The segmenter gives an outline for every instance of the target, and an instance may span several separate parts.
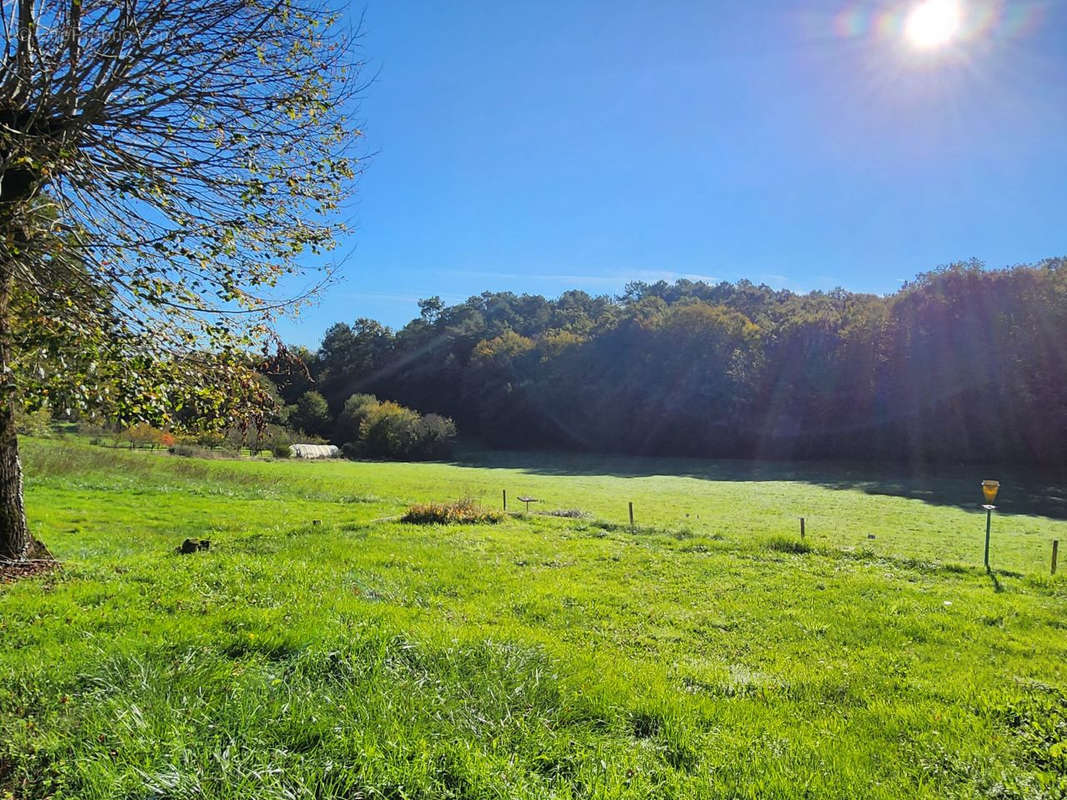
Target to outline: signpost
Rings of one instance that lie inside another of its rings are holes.
[[[996,497],[999,490],[999,481],[989,480],[982,481],[981,487],[986,504],[981,507],[986,510],[987,516],[984,558],[984,563],[988,572],[990,570],[989,557],[989,553],[991,522],[991,513],[996,507],[992,504]]]
[[[529,504],[532,502],[542,502],[538,499],[533,497],[527,496],[519,496],[517,499],[521,502],[525,503],[526,507],[526,512],[529,513]]]

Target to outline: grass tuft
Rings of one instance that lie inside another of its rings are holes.
[[[438,503],[416,504],[409,507],[406,514],[401,518],[402,522],[425,525],[430,524],[482,524],[499,522],[506,517],[502,512],[486,509],[480,506],[471,498],[467,496],[452,503]]]
[[[777,536],[771,538],[767,543],[767,548],[773,551],[797,554],[806,554],[811,552],[812,548],[807,542],[783,536]]]

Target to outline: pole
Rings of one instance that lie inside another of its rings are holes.
[[[1055,576],[1057,569],[1058,554],[1059,544],[1059,540],[1054,540],[1052,546],[1051,569],[1051,574]]]
[[[990,530],[991,528],[991,517],[992,507],[987,507],[987,519],[985,543],[984,564],[988,572],[990,568],[989,559]]]
[[[502,489],[503,506],[503,510],[506,511],[507,509],[507,500],[506,489]]]
[[[634,528],[634,518],[633,505],[632,500],[629,504],[629,517],[631,532]]]
[[[805,518],[801,516],[800,521],[800,535],[802,539],[805,538]]]

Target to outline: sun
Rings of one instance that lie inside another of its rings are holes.
[[[921,49],[933,49],[945,45],[953,40],[960,30],[962,14],[959,0],[923,0],[910,11],[905,24],[905,34],[909,42],[915,47]]]

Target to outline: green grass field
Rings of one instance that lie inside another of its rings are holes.
[[[901,480],[891,469],[527,455],[471,456],[468,464],[308,463],[196,460],[102,448],[70,439],[24,443],[28,504],[33,529],[66,565],[60,573],[0,587],[0,798],[742,798],[1067,798],[1067,579],[1048,576],[1051,540],[1067,541],[1064,488],[1034,476],[957,472]],[[395,521],[409,503],[472,497],[499,508],[501,490],[543,498],[533,509],[582,509],[583,519],[518,514],[494,526],[413,526]],[[993,576],[981,569],[984,525],[976,484],[984,477],[1003,481],[1002,511],[993,519]],[[186,536],[211,538],[211,551],[179,556],[173,549]],[[628,530],[628,502],[634,503],[637,531]]]

